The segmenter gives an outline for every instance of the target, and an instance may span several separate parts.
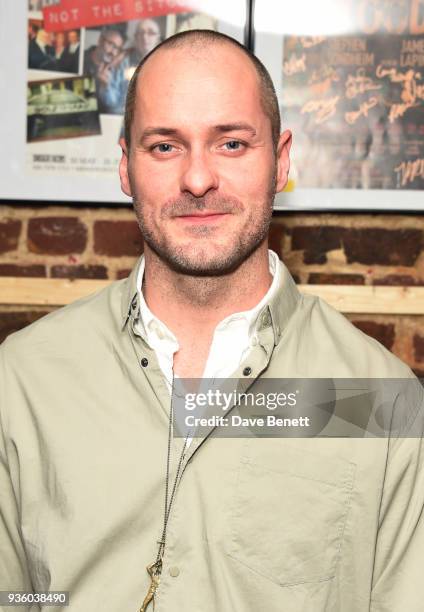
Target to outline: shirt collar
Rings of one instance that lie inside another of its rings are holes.
[[[274,281],[267,293],[257,306],[247,313],[253,315],[256,328],[259,333],[268,331],[272,328],[274,344],[278,343],[291,317],[294,313],[301,300],[301,296],[287,268],[274,252],[270,251],[272,259],[275,265]],[[141,307],[141,297],[138,288],[138,280],[144,270],[144,256],[142,255],[136,263],[128,278],[122,281],[123,287],[121,303],[122,313],[122,327],[123,329],[131,316],[135,320],[140,317]],[[245,315],[246,313],[234,313],[238,315]],[[151,317],[155,316],[149,310]]]
[[[151,333],[161,333],[174,343],[178,344],[177,340],[174,335],[165,324],[154,315],[149,308],[144,298],[142,290],[142,286],[145,268],[145,261],[143,256],[141,260],[137,275],[137,288],[139,305],[140,305],[138,324],[141,332],[145,340],[148,340]]]

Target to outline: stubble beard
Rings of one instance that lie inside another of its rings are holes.
[[[159,229],[145,216],[143,202],[137,196],[133,198],[133,204],[138,222],[144,241],[162,262],[173,271],[182,274],[195,277],[214,277],[227,275],[234,271],[263,244],[267,237],[272,216],[273,201],[275,196],[276,177],[275,172],[269,182],[269,187],[262,202],[258,202],[257,209],[252,209],[252,213],[242,227],[238,229],[238,234],[234,235],[231,249],[220,249],[216,247],[210,249],[203,244],[199,249],[175,245],[170,237],[160,233]],[[161,215],[162,220],[181,214],[189,214],[195,211],[205,209],[236,214],[244,210],[243,204],[239,201],[232,198],[209,196],[199,198],[187,195],[179,199],[167,202],[163,208]],[[206,237],[210,234],[212,242],[215,228],[200,225],[191,228],[194,244],[198,236]],[[257,216],[260,209],[260,217]]]

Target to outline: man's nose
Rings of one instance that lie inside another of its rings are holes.
[[[182,192],[189,192],[196,197],[200,197],[204,195],[211,189],[216,189],[219,183],[217,173],[213,165],[211,160],[206,152],[191,152],[184,161],[184,165],[181,177],[181,183],[180,187]]]

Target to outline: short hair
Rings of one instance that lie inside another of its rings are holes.
[[[261,105],[265,114],[269,119],[271,123],[272,139],[275,151],[277,150],[281,127],[278,100],[272,80],[269,73],[261,61],[243,45],[234,39],[222,33],[211,30],[202,29],[181,32],[170,37],[161,42],[140,61],[129,83],[126,100],[124,120],[124,134],[126,145],[129,152],[131,144],[131,128],[135,114],[137,82],[140,71],[148,59],[160,49],[169,49],[200,45],[209,43],[214,44],[229,44],[241,50],[247,58],[251,61],[259,79]]]
[[[123,29],[116,25],[108,25],[101,28],[100,36],[104,38],[105,35],[109,33],[117,33],[121,38],[123,42],[124,43],[125,43],[127,39],[126,34],[123,30]]]

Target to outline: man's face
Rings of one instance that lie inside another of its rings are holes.
[[[78,33],[75,31],[70,31],[68,34],[68,40],[71,45],[78,43],[79,39]]]
[[[65,34],[60,32],[56,34],[55,42],[58,47],[64,46],[65,42]]]
[[[135,116],[132,128],[132,143],[129,158],[124,151],[120,167],[122,190],[132,196],[138,221],[147,246],[174,270],[193,275],[224,274],[236,268],[265,240],[270,222],[275,189],[281,190],[287,181],[290,132],[281,136],[277,159],[274,154],[270,121],[262,109],[257,74],[242,52],[227,45],[211,47],[199,55],[188,48],[158,51],[144,66],[139,78]]]
[[[51,45],[52,43],[52,36],[50,32],[46,32],[44,29],[40,29],[38,35],[39,39],[43,45]]]
[[[100,52],[101,56],[101,61],[107,64],[110,63],[118,56],[122,49],[123,45],[123,39],[119,33],[120,32],[108,31],[100,35],[98,48],[99,47]]]
[[[139,22],[135,36],[135,40],[136,48],[143,57],[158,45],[160,41],[160,31],[159,26],[153,19],[147,19]]]

